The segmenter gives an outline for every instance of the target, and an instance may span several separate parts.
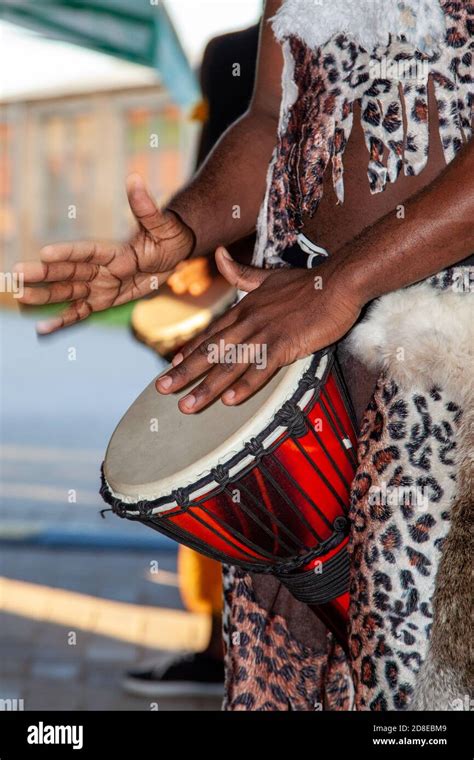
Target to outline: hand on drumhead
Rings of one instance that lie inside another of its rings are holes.
[[[87,318],[90,314],[143,297],[156,290],[169,276],[177,264],[188,256],[194,244],[193,232],[172,212],[159,210],[140,177],[132,174],[127,180],[127,193],[130,206],[138,224],[138,231],[128,243],[72,242],[48,245],[40,251],[40,261],[19,263],[13,271],[24,276],[24,295],[19,299],[21,303],[36,306],[55,303],[70,302],[69,306],[60,314],[36,325],[39,334],[48,334]]]
[[[219,397],[227,405],[234,405],[246,400],[269,380],[277,370],[330,345],[341,339],[357,320],[364,302],[354,287],[350,287],[333,261],[322,264],[316,270],[300,269],[262,269],[237,263],[222,246],[216,253],[216,261],[221,274],[235,287],[248,293],[243,299],[184,347],[173,359],[173,368],[156,381],[157,391],[167,394],[179,391],[202,377],[201,382],[179,401],[179,409],[185,413],[197,412]]]

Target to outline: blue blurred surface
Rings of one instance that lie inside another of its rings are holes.
[[[172,543],[155,532],[107,513],[105,521],[98,511],[106,506],[98,495],[100,466],[111,433],[126,410],[151,379],[161,371],[165,362],[135,340],[127,329],[85,323],[53,336],[37,338],[33,319],[10,311],[1,311],[0,346],[2,380],[0,388],[1,481],[0,540],[74,546],[95,545],[112,548],[123,545],[131,548],[172,547]],[[70,489],[77,490],[77,503],[68,503],[67,494]],[[72,349],[76,358],[70,359]]]

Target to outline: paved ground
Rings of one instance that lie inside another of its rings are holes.
[[[125,710],[175,709],[196,710],[220,709],[220,700],[151,700],[127,696],[119,686],[124,670],[142,663],[161,662],[181,649],[190,650],[203,646],[207,631],[206,619],[183,611],[176,585],[175,554],[169,551],[155,554],[56,550],[23,547],[2,549],[2,580],[0,584],[0,699],[22,699],[24,710],[100,710],[104,709]]]
[[[132,401],[164,365],[153,353],[133,340],[127,329],[87,323],[50,339],[37,340],[32,320],[10,312],[2,313],[0,323],[0,346],[2,357],[2,379],[0,390],[0,699],[23,699],[25,710],[157,709],[149,701],[128,697],[119,689],[123,670],[142,662],[161,661],[182,649],[198,649],[206,639],[206,621],[183,611],[176,584],[176,552],[174,546],[152,531],[109,514],[103,521],[98,511],[105,506],[98,495],[99,469],[111,432]],[[159,700],[159,709],[219,709],[219,701]]]

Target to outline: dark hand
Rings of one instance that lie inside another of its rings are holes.
[[[138,230],[129,243],[76,242],[48,245],[41,250],[39,262],[26,262],[17,264],[14,271],[24,275],[25,287],[21,302],[30,305],[42,305],[66,301],[71,302],[69,307],[59,315],[37,325],[38,333],[48,334],[87,318],[91,313],[104,310],[142,297],[157,289],[169,276],[176,265],[190,254],[194,242],[191,230],[171,211],[160,211],[138,175],[131,175],[127,183],[128,201],[138,224]]]
[[[245,400],[264,384],[278,369],[306,356],[339,340],[356,322],[362,307],[360,298],[343,285],[334,263],[328,262],[313,270],[299,269],[266,270],[241,265],[234,261],[223,247],[216,251],[216,262],[221,273],[231,284],[249,293],[240,302],[212,324],[200,335],[188,343],[173,360],[173,369],[156,381],[157,390],[162,393],[175,393],[205,374],[203,381],[178,403],[180,410],[185,413],[197,412],[220,396],[225,405],[235,405]]]

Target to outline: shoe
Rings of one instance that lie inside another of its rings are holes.
[[[129,671],[123,680],[122,685],[126,692],[139,696],[159,697],[170,696],[191,696],[195,697],[214,696],[223,696],[224,686],[224,665],[222,661],[203,653],[194,653],[179,658],[158,667]]]

